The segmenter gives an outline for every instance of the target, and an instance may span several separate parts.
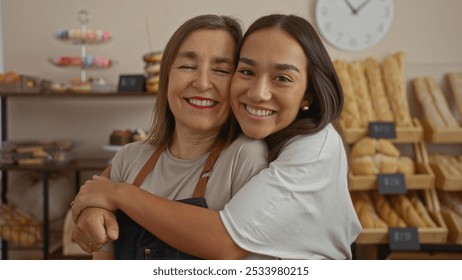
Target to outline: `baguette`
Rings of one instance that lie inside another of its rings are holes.
[[[412,127],[412,120],[410,114],[409,107],[407,99],[405,83],[404,58],[404,53],[398,53],[385,58],[383,65],[383,76],[387,94],[391,109],[395,117],[395,123],[400,127]]]
[[[361,224],[364,228],[387,228],[388,226],[385,221],[382,220],[376,212],[374,208],[371,200],[366,193],[360,193],[352,196],[353,203],[359,219]]]
[[[434,105],[432,98],[425,81],[423,77],[417,77],[412,82],[415,94],[421,106],[423,114],[428,121],[433,124],[434,127],[446,127],[446,124],[437,109]]]
[[[421,218],[419,214],[410,201],[405,195],[394,195],[390,197],[390,198],[393,204],[393,207],[406,223],[408,225],[414,227],[426,227],[426,225],[425,221]]]
[[[372,102],[378,121],[384,121],[393,122],[394,118],[390,107],[388,99],[385,92],[385,87],[383,82],[382,73],[381,67],[379,63],[375,58],[369,57],[364,61],[364,67],[366,75]]]
[[[428,88],[431,94],[433,99],[432,99],[435,106],[446,124],[447,127],[453,128],[457,128],[459,127],[458,123],[452,114],[449,108],[449,106],[441,90],[436,83],[435,79],[428,77],[424,77],[425,81]]]
[[[354,61],[349,64],[349,71],[353,87],[356,97],[358,108],[362,113],[363,120],[362,127],[367,127],[369,122],[377,121],[377,117],[373,107],[367,84],[364,71],[362,64],[358,61]]]
[[[374,202],[375,209],[376,211],[383,220],[391,227],[406,227],[406,224],[401,218],[398,214],[391,206],[386,197],[377,193],[372,194],[372,198]]]
[[[413,193],[409,195],[412,204],[424,221],[426,225],[426,227],[430,227],[433,228],[437,227],[436,223],[433,221],[428,212],[427,209],[416,193]]]
[[[340,117],[344,124],[346,128],[358,127],[358,128],[366,125],[361,124],[361,118],[359,114],[359,110],[353,88],[352,83],[348,69],[348,65],[345,61],[341,60],[334,61],[334,66],[342,88],[344,96],[344,107]]]
[[[462,118],[462,73],[448,73],[447,78],[456,106],[457,109],[461,118]]]

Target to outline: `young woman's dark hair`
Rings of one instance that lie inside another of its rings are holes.
[[[232,37],[236,45],[236,50],[234,56],[234,62],[236,66],[238,54],[237,48],[240,44],[242,36],[242,28],[239,22],[231,17],[214,15],[202,15],[192,18],[181,25],[172,36],[168,42],[162,55],[160,70],[159,89],[157,95],[156,104],[154,108],[154,117],[151,129],[147,141],[155,146],[168,144],[172,137],[175,126],[175,119],[169,107],[167,98],[170,70],[175,60],[178,51],[182,43],[189,35],[195,31],[203,29],[214,30],[223,30],[229,33]],[[218,138],[228,144],[232,142],[238,135],[241,131],[239,126],[232,113],[219,134]]]
[[[300,45],[304,51],[307,61],[307,76],[308,85],[304,97],[310,103],[308,112],[300,111],[294,122],[286,128],[265,138],[270,150],[269,161],[276,159],[283,145],[292,137],[298,135],[308,135],[313,134],[321,130],[338,117],[343,108],[343,93],[332,62],[318,34],[311,24],[306,20],[298,16],[274,14],[275,15],[264,16],[253,23],[246,32],[242,40],[243,45],[247,37],[258,30],[270,28],[278,28],[282,29],[293,37]]]

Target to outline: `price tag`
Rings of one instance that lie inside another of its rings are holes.
[[[404,174],[398,173],[394,173],[396,174],[378,174],[377,176],[378,188],[379,193],[384,195],[389,194],[405,194],[407,193],[407,189]]]
[[[368,126],[369,130],[369,136],[372,138],[378,138],[395,139],[397,138],[396,134],[396,130],[395,123],[393,122],[370,122]]]
[[[120,75],[119,79],[118,88],[118,92],[144,92],[145,90],[145,79],[144,75]]]
[[[420,243],[419,238],[418,231],[416,227],[406,227],[404,228],[390,227],[388,231],[389,239],[389,249],[391,250],[412,251],[416,251],[420,250]]]

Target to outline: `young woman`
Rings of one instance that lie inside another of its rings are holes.
[[[242,34],[239,23],[229,17],[210,15],[206,15],[193,18],[184,23],[172,36],[167,45],[163,54],[153,129],[147,142],[137,142],[125,146],[114,156],[109,177],[115,183],[128,183],[142,193],[151,193],[170,200],[180,200],[182,204],[193,204],[216,211],[223,209],[225,203],[257,172],[267,165],[267,150],[264,142],[252,140],[244,136],[238,137],[238,127],[236,121],[232,122],[229,100],[229,85],[236,66],[237,50]],[[149,223],[150,217],[145,215],[142,221],[134,221],[121,210],[117,214],[120,230],[119,238],[114,243],[115,251],[109,248],[94,254],[94,258],[113,258],[113,252],[118,259],[150,258],[192,258],[189,255],[179,252],[144,230],[137,224]],[[95,239],[86,239],[87,249],[98,249]],[[144,203],[129,195],[130,204]],[[77,242],[84,241],[76,237]],[[88,181],[87,186],[93,183]]]
[[[143,193],[137,188],[121,186],[99,177],[95,177],[96,187],[85,184],[76,198],[73,212],[76,216],[86,207],[101,207],[110,210],[121,209],[136,221],[142,221],[144,216],[151,216],[150,221],[141,225],[174,247],[193,255],[210,259],[234,259],[264,257],[295,259],[348,259],[352,257],[350,247],[360,232],[361,228],[350,198],[347,185],[347,159],[341,138],[330,123],[340,114],[343,104],[342,91],[330,58],[314,28],[301,17],[289,15],[271,15],[260,18],[250,26],[242,41],[239,62],[231,84],[231,107],[245,134],[254,138],[265,139],[270,149],[270,166],[253,177],[225,206],[223,210],[217,211],[181,204]],[[135,206],[130,201],[137,201]]]

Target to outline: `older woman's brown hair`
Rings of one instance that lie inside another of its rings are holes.
[[[210,15],[201,15],[190,19],[181,25],[171,37],[166,46],[162,55],[160,70],[159,88],[153,114],[154,116],[150,133],[146,141],[151,144],[156,146],[163,145],[167,145],[173,136],[175,125],[175,119],[169,107],[167,98],[169,79],[169,73],[178,51],[181,45],[188,35],[195,31],[203,29],[219,30],[223,30],[229,33],[239,47],[242,36],[242,28],[239,22],[231,17],[226,16]],[[230,117],[224,125],[218,137],[218,138],[228,144],[234,140],[241,131],[232,113]],[[234,63],[236,64],[238,51],[236,46],[234,58]]]

